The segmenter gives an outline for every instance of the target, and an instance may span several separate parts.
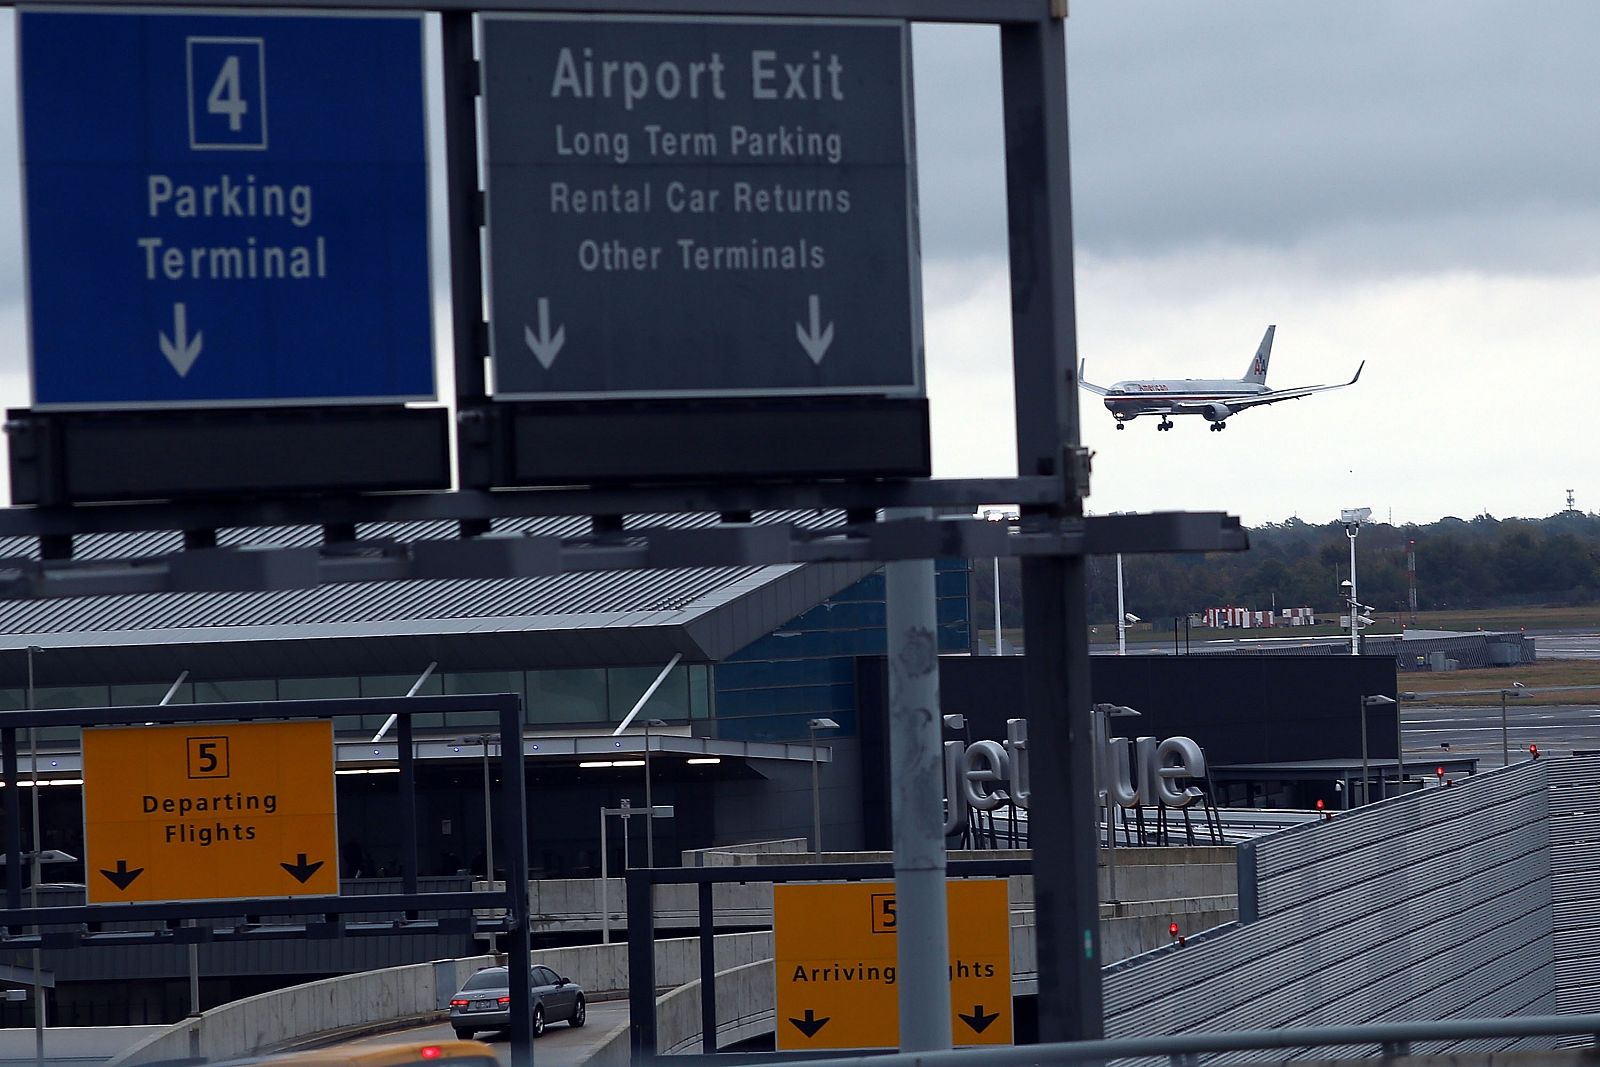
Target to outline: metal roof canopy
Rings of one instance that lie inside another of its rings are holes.
[[[0,686],[21,687],[26,681],[25,660],[6,651],[39,648],[49,664],[49,684],[166,684],[184,670],[197,680],[415,674],[419,664],[436,661],[452,672],[658,665],[676,653],[691,663],[718,662],[870,572],[869,564],[828,564],[812,566],[657,572],[658,581],[644,582],[649,572],[537,582],[373,583],[315,589],[292,595],[248,593],[116,597],[102,600],[0,602]]]

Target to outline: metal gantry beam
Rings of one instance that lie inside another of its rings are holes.
[[[722,524],[694,529],[644,526],[626,529],[621,539],[609,535],[572,539],[516,533],[399,542],[389,539],[311,547],[262,544],[177,550],[166,554],[112,559],[13,559],[0,566],[0,598],[35,599],[205,590],[262,591],[361,581],[461,578],[512,578],[594,571],[983,557],[1081,557],[1116,543],[1125,552],[1202,552],[1246,548],[1247,538],[1235,519],[1220,513],[1174,513],[1139,516],[1069,517],[1036,516],[1013,529],[979,519],[957,518],[860,523],[811,530],[789,524]]]
[[[363,0],[294,0],[274,6],[285,10],[356,9],[378,8],[387,11],[458,12],[529,12],[586,15],[639,15],[825,19],[856,18],[902,19],[923,22],[983,24],[1005,24],[1038,22],[1064,16],[1062,0],[827,0],[365,0]],[[260,8],[260,0],[206,0],[207,9]],[[167,0],[114,0],[108,5],[121,8],[171,7]],[[41,7],[79,6],[77,0],[38,0]]]

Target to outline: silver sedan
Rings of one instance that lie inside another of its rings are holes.
[[[449,1022],[459,1038],[468,1039],[480,1031],[509,1029],[510,1023],[510,1003],[508,971],[506,967],[492,967],[476,972],[450,1000]],[[581,986],[545,966],[535,965],[530,968],[533,1037],[540,1036],[549,1022],[566,1021],[573,1027],[583,1027],[587,1013],[585,997]]]

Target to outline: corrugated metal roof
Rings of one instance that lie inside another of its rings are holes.
[[[686,610],[705,594],[764,570],[780,573],[788,569],[747,567],[661,571],[590,572],[507,580],[441,580],[352,583],[284,591],[172,593],[0,602],[0,634],[29,634],[209,627],[285,626],[384,621],[402,621],[671,612]]]
[[[83,560],[109,560],[154,557],[182,550],[182,533],[173,530],[120,533],[79,535],[74,538],[74,557]],[[261,527],[228,527],[217,530],[218,546],[277,545],[288,547],[314,547],[322,543],[322,527],[311,525]],[[406,542],[448,539],[457,536],[457,526],[454,521],[358,523],[357,533],[362,540]],[[590,535],[590,519],[582,516],[501,518],[494,521],[492,530],[574,539]],[[758,512],[753,519],[758,524],[788,523],[808,529],[823,529],[841,525],[844,517],[838,511],[796,510]],[[717,514],[649,514],[628,516],[628,529],[664,526],[682,529],[711,527],[719,522]],[[0,537],[0,558],[39,559],[37,541],[31,537]]]
[[[56,672],[67,671],[81,684],[170,676],[176,666],[214,678],[382,672],[389,665],[431,656],[460,669],[488,670],[538,664],[553,666],[656,662],[677,651],[693,662],[718,659],[812,605],[820,588],[826,597],[872,569],[868,564],[586,571],[530,578],[374,581],[265,592],[181,592],[0,602],[0,651],[37,645],[47,650]],[[82,559],[123,559],[181,551],[181,534],[169,532],[79,537],[74,552]],[[318,526],[219,530],[218,545],[273,544],[310,547],[322,541]],[[408,541],[455,536],[455,523],[363,524],[361,538]],[[497,521],[495,529],[577,539],[590,533],[585,517]],[[816,528],[837,525],[841,516],[808,511],[760,515],[757,521],[786,522]],[[713,526],[716,515],[638,517],[629,525]],[[0,555],[26,556],[34,550],[23,538],[0,539]],[[10,684],[14,657],[0,657],[0,684]],[[725,617],[738,623],[705,626],[710,617]]]

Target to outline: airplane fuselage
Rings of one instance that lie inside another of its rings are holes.
[[[1231,400],[1259,395],[1268,391],[1266,386],[1241,382],[1237,379],[1208,380],[1204,379],[1178,380],[1136,380],[1119,382],[1110,387],[1103,399],[1104,405],[1118,421],[1125,421],[1143,415],[1166,415],[1191,412],[1209,415],[1204,405],[1213,404],[1225,405]],[[1227,417],[1224,409],[1218,408],[1221,418]]]

